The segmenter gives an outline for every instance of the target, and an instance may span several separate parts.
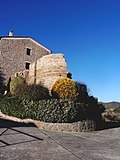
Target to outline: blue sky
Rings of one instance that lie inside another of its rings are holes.
[[[101,101],[107,102],[112,101],[120,101],[120,35],[120,0],[0,0],[0,35],[8,35],[9,30],[13,30],[15,35],[27,36],[31,36],[38,41],[53,51],[53,53],[64,53],[66,59],[68,64],[68,68],[71,72],[74,80],[86,83],[90,90],[90,94],[96,97]]]

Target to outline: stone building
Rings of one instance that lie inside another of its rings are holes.
[[[30,64],[36,61],[40,58],[44,56],[44,55],[48,55],[52,52],[49,49],[42,45],[31,37],[21,36],[13,36],[13,32],[11,30],[9,33],[9,36],[1,36],[0,39],[0,68],[5,76],[6,82],[12,76],[13,76],[19,72],[21,72],[21,74],[26,74],[29,70]]]
[[[20,75],[20,76],[27,77],[29,85],[30,84],[37,83],[42,83],[47,87],[50,89],[55,81],[59,78],[62,77],[66,77],[70,76],[70,74],[67,70],[67,64],[63,54],[50,54],[53,52],[35,40],[31,37],[21,36],[13,36],[13,31],[9,31],[9,36],[1,36],[0,39],[0,71],[1,69],[4,75],[5,75],[6,83],[9,83],[9,81],[12,77]]]

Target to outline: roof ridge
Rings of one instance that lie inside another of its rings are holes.
[[[39,42],[30,36],[0,36],[0,40],[3,38],[11,38],[9,39],[16,38],[30,38],[31,39],[40,45],[44,48],[48,50],[49,50],[50,53],[52,53],[52,51],[44,45]]]

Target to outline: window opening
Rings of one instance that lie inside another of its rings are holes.
[[[26,54],[29,55],[30,55],[31,49],[27,48],[27,50]]]
[[[30,67],[30,63],[26,62],[25,67],[28,71]]]

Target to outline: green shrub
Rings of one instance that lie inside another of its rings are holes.
[[[68,78],[61,78],[57,80],[54,84],[51,91],[53,97],[62,99],[75,100],[78,94],[78,89],[76,83],[72,80]]]
[[[15,77],[11,80],[10,85],[10,93],[13,95],[15,95],[15,89],[19,86],[26,83],[25,79],[22,77],[19,76]]]
[[[79,93],[77,97],[76,102],[78,102],[86,104],[88,106],[89,114],[90,114],[96,117],[96,119],[97,119],[101,120],[102,118],[102,114],[105,110],[105,106],[101,103],[98,102],[98,99],[93,96],[90,96],[88,93],[88,89],[86,84],[78,82],[76,82],[76,83],[78,87],[78,91]],[[97,113],[99,114],[94,114]]]
[[[2,112],[3,113],[10,116],[14,116],[19,118],[23,118],[18,115],[23,115],[24,113],[24,111],[22,111],[22,105],[21,104],[22,100],[16,97],[14,97],[4,96],[0,98],[0,109]]]
[[[110,110],[106,110],[102,115],[103,119],[106,121],[115,121],[117,117],[117,115],[114,111],[109,109]]]
[[[30,85],[26,84],[21,84],[23,85],[19,85],[14,91],[15,95],[24,99],[32,100],[36,100],[49,99],[50,95],[49,97],[49,90],[45,87],[40,84],[34,84]]]
[[[115,113],[120,113],[120,106],[115,109],[114,110]]]
[[[105,121],[120,121],[120,105],[119,107],[113,110],[111,109],[106,109],[105,112],[103,112],[102,116]]]
[[[76,82],[76,84],[78,88],[78,93],[79,93],[77,97],[77,101],[84,102],[88,101],[88,92],[87,85],[83,83],[79,82]]]
[[[91,107],[83,103],[70,101],[66,100],[57,99],[53,99],[37,101],[30,101],[16,97],[5,97],[1,99],[0,104],[0,109],[3,113],[8,115],[13,116],[20,118],[29,118],[46,122],[61,123],[67,123],[76,122],[81,120],[90,119],[97,121],[100,113],[98,108],[93,108],[95,107],[89,108]]]

